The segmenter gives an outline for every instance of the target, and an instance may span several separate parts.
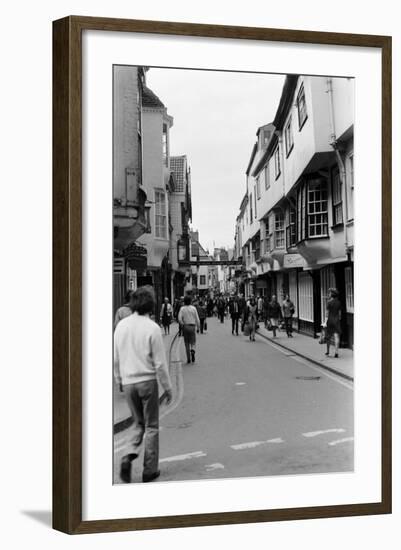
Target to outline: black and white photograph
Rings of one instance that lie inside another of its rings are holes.
[[[139,66],[113,65],[113,290],[113,409],[113,484],[341,473],[354,471],[354,268],[354,78],[325,75],[278,74]]]

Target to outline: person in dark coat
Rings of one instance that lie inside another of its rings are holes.
[[[249,326],[249,340],[255,342],[255,337],[257,322],[257,303],[254,297],[251,297],[247,306],[246,305],[245,321]]]
[[[160,316],[160,320],[164,330],[165,335],[170,333],[170,326],[172,319],[173,313],[173,309],[167,297],[166,297],[163,304],[161,308]]]
[[[282,316],[281,312],[281,308],[278,302],[277,301],[276,295],[273,295],[271,301],[269,305],[269,309],[268,314],[271,326],[273,333],[273,337],[276,337],[276,332],[280,322],[280,320]]]
[[[287,293],[283,302],[282,307],[284,322],[285,327],[287,335],[289,338],[293,337],[292,333],[293,331],[292,322],[293,316],[295,312],[295,308],[293,303],[290,299],[290,297]]]
[[[265,328],[269,327],[268,326],[268,316],[270,299],[266,294],[263,299],[263,305],[262,312],[263,320]]]
[[[224,319],[226,307],[226,304],[224,299],[223,296],[220,296],[217,302],[218,318],[219,318],[221,323],[224,323]]]
[[[326,340],[327,350],[325,355],[329,356],[331,339],[334,337],[334,342],[335,352],[334,357],[338,359],[338,353],[340,340],[341,328],[341,303],[338,297],[340,293],[335,289],[331,288],[329,291],[329,298],[326,311],[327,316],[326,319]]]
[[[197,310],[200,322],[200,333],[203,334],[205,329],[206,329],[206,318],[207,314],[206,307],[204,304],[203,300],[199,300],[199,301],[195,306]]]
[[[229,313],[231,317],[232,325],[232,333],[234,336],[234,332],[237,336],[238,334],[238,329],[239,319],[241,318],[242,312],[242,311],[239,298],[236,296],[229,300]]]
[[[209,317],[213,316],[214,301],[213,301],[212,297],[209,297],[208,301],[207,299],[207,316]]]

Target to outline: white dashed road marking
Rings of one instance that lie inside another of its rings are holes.
[[[327,433],[334,433],[332,432],[338,433],[342,433],[346,431],[345,429],[341,428],[333,428],[331,429],[322,430],[316,431],[308,432],[301,434],[305,437],[309,437],[308,438],[314,437]]]
[[[274,438],[276,439],[272,439],[263,441],[259,441],[249,442],[232,445],[230,447],[235,450],[241,450],[246,449],[253,448],[270,443],[282,443],[285,441],[281,438]]]
[[[354,441],[354,437],[347,437],[349,438],[345,438],[333,441],[328,443],[328,445],[333,446],[344,443]]]
[[[219,463],[213,463],[215,464],[205,465],[206,471],[212,471],[220,469],[224,469],[225,468],[223,464]]]
[[[207,456],[207,454],[202,451],[197,451],[199,452],[195,452],[179,455],[173,456],[161,459],[159,462],[161,463],[166,462],[181,461],[188,460],[194,458],[198,458]]]
[[[237,386],[242,386],[247,384],[244,382],[238,382],[234,384]]]

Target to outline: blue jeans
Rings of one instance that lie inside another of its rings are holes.
[[[143,475],[147,476],[153,474],[158,471],[159,451],[159,406],[158,385],[156,379],[141,382],[124,386],[124,391],[134,422],[132,432],[132,452],[139,454],[140,447],[145,435],[144,463],[143,466]]]

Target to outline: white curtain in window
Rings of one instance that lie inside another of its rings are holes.
[[[298,288],[299,294],[299,318],[303,320],[313,322],[313,281],[311,276],[306,272],[300,272],[299,275],[299,284]]]

